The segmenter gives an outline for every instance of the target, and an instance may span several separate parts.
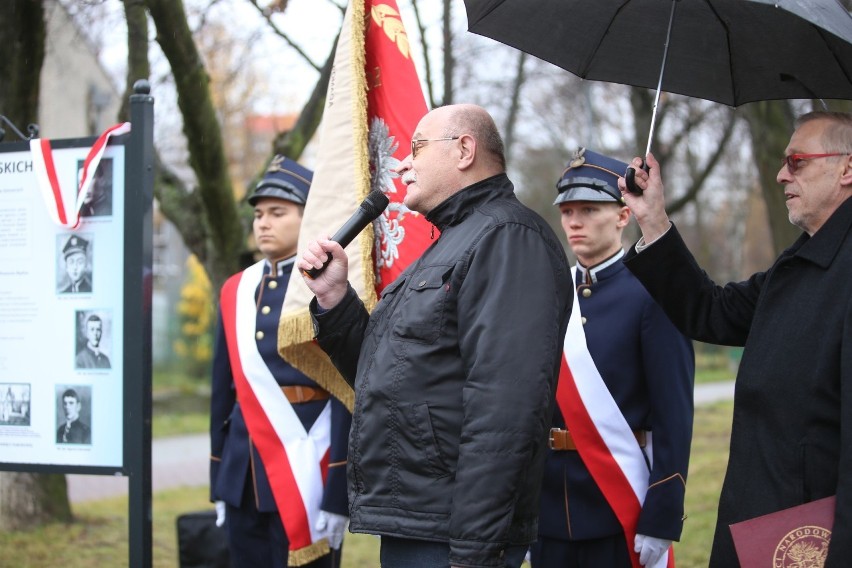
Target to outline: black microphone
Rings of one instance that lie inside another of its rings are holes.
[[[389,204],[389,199],[381,190],[377,189],[372,191],[363,201],[355,212],[349,219],[330,239],[345,247],[365,228],[379,216]],[[301,272],[310,278],[313,279],[323,272],[332,259],[332,255],[328,253],[328,258],[320,268],[313,268]]]

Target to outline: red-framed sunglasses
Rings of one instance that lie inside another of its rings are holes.
[[[850,155],[846,153],[816,153],[814,154],[793,154],[786,156],[782,159],[782,165],[786,165],[788,171],[791,175],[796,174],[802,162],[808,160],[818,158],[839,156]]]

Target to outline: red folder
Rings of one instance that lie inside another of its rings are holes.
[[[807,566],[822,567],[825,561],[833,525],[835,509],[835,497],[832,496],[737,523],[729,525],[735,547],[742,568],[766,568],[786,566]]]

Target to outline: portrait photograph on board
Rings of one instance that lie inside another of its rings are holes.
[[[107,310],[77,310],[75,314],[76,342],[75,369],[111,369],[109,354],[112,343],[112,323]]]
[[[83,294],[92,292],[93,264],[93,246],[94,242],[93,235],[88,233],[75,233],[69,234],[63,233],[56,236],[56,258],[57,290],[58,294]]]
[[[99,217],[112,215],[113,191],[113,158],[103,158],[95,171],[91,182],[84,197],[80,212],[81,217]],[[81,181],[84,161],[78,160],[77,183]]]
[[[56,438],[56,444],[91,444],[91,423],[92,387],[88,385],[56,385],[56,421],[57,425]]]

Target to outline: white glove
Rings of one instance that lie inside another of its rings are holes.
[[[639,534],[637,534],[634,543],[634,551],[639,554],[639,560],[641,565],[651,567],[655,566],[666,554],[672,543],[672,541],[657,538]]]
[[[349,521],[348,517],[321,510],[316,524],[315,528],[323,537],[327,538],[330,547],[336,550],[341,547],[346,529]]]
[[[215,523],[217,527],[222,527],[225,522],[226,516],[226,505],[224,501],[215,501],[216,520]]]

